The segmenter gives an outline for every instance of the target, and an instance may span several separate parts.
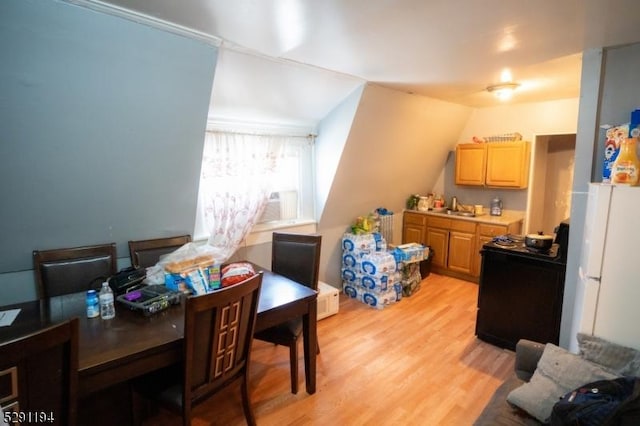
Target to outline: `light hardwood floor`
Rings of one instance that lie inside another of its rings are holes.
[[[514,354],[479,340],[474,336],[477,294],[477,284],[431,273],[421,284],[421,290],[382,310],[376,310],[341,294],[339,313],[318,322],[318,331],[321,350],[317,364],[317,393],[309,396],[304,389],[304,363],[300,358],[300,391],[296,396],[290,393],[288,349],[258,341],[254,341],[250,383],[252,402],[258,425],[471,425],[495,390],[513,368]],[[196,409],[192,425],[244,425],[238,386],[231,387]],[[161,411],[146,421],[145,425],[180,425],[180,420],[171,414]]]

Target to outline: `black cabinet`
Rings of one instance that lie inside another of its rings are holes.
[[[479,288],[476,334],[479,338],[495,345],[513,350],[518,340],[524,338],[544,343],[548,342],[558,344],[559,336],[566,264],[561,260],[536,256],[526,253],[485,246],[481,250],[482,260]]]

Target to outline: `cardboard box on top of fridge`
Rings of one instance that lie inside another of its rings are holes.
[[[606,131],[605,136],[605,143],[602,182],[605,183],[611,183],[611,171],[620,150],[620,143],[628,137],[630,124],[626,123],[621,125],[609,127]]]

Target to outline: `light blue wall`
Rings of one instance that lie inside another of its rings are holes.
[[[218,48],[206,43],[67,3],[35,0],[3,0],[0,4],[0,165],[0,304],[34,298],[31,250],[116,242],[121,266],[128,262],[127,240],[193,232],[202,148]]]

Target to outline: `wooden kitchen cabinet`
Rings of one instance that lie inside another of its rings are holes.
[[[514,142],[507,142],[491,143],[487,144],[487,165],[485,181],[487,186],[496,187],[521,188],[526,188],[528,183],[530,155],[530,146],[529,142],[518,141]]]
[[[457,144],[456,150],[455,184],[464,185],[483,186],[485,182],[486,168],[486,144],[474,144]]]
[[[513,234],[521,234],[522,218],[502,218],[497,221],[506,223],[487,223],[487,219],[477,218],[472,220],[462,219],[447,215],[406,211],[403,216],[403,234],[402,243],[419,243],[431,247],[431,265],[433,272],[445,274],[471,281],[477,282],[480,274],[481,257],[480,252],[484,243],[491,241],[496,235]]]
[[[530,155],[530,143],[523,141],[515,141],[511,142],[495,142],[478,144],[474,143],[456,145],[456,154],[455,183],[459,185],[484,186],[492,187],[522,189],[527,187],[528,182]]]
[[[476,243],[476,223],[458,220],[453,220],[451,226],[449,238],[448,259],[447,266],[450,270],[461,273],[471,275],[474,271],[474,266]]]
[[[484,244],[491,242],[494,237],[507,234],[521,234],[522,220],[508,225],[486,224],[478,224],[477,230],[476,247],[473,258],[473,275],[479,277],[480,274],[482,257],[480,252]]]
[[[405,212],[403,216],[403,230],[402,243],[414,243],[425,244],[426,240],[426,224],[427,218],[424,214],[408,212]]]

